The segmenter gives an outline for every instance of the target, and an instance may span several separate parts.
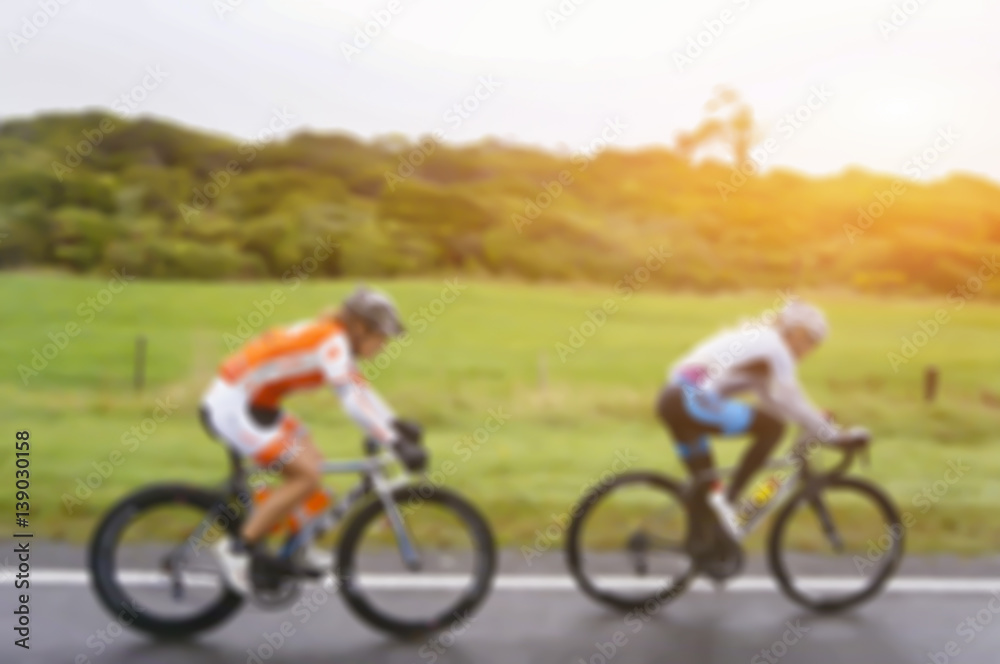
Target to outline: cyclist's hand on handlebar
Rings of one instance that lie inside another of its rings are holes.
[[[403,465],[412,472],[419,472],[426,468],[428,457],[426,449],[422,446],[422,427],[417,423],[411,420],[400,420],[393,420],[393,426],[397,434],[397,438],[392,444],[392,449]]]
[[[834,437],[831,443],[835,446],[851,449],[862,447],[870,442],[871,436],[869,431],[863,427],[851,427],[851,428],[840,432]]]
[[[394,419],[392,424],[399,437],[416,444],[422,443],[423,430],[420,424],[413,420],[403,419]]]
[[[428,457],[426,449],[419,444],[405,439],[400,438],[392,443],[392,449],[403,465],[412,472],[419,472],[426,468]]]

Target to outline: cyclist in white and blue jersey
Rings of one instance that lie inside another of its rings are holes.
[[[797,300],[789,303],[771,324],[748,322],[740,327],[722,331],[694,348],[671,368],[667,382],[657,400],[657,414],[674,438],[681,459],[694,478],[715,467],[708,439],[709,435],[729,435],[752,434],[753,440],[738,465],[723,498],[721,481],[702,484],[700,493],[694,499],[693,530],[699,538],[706,532],[703,526],[709,521],[708,502],[712,504],[719,519],[732,521],[736,512],[733,507],[752,476],[761,468],[782,438],[785,422],[795,423],[828,444],[849,443],[868,435],[861,429],[842,431],[808,399],[797,377],[797,365],[829,335],[829,326],[823,313],[815,306]],[[734,399],[734,395],[750,392],[759,397],[754,404]]]

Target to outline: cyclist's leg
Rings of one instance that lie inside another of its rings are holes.
[[[679,457],[693,479],[714,468],[714,460],[708,442],[708,434],[721,432],[718,428],[698,421],[691,417],[685,405],[681,385],[668,385],[663,388],[657,402],[657,413],[660,419],[671,435],[676,446]]]
[[[784,429],[783,423],[769,413],[739,401],[725,398],[689,387],[683,390],[686,411],[694,419],[708,426],[713,426],[725,435],[736,435],[750,432],[755,437],[737,467],[727,490],[727,498],[730,503],[735,502],[752,476],[760,469],[781,439]]]
[[[754,438],[751,444],[747,449],[737,466],[727,490],[727,498],[730,503],[735,503],[751,478],[760,470],[782,438],[784,431],[784,426],[783,422],[765,411],[754,408],[752,420],[746,430],[753,434]]]
[[[238,537],[221,539],[213,548],[229,585],[244,595],[254,588],[275,587],[285,575],[317,575],[316,571],[301,567],[288,560],[273,558],[260,543],[264,534],[285,515],[295,508],[297,502],[319,487],[322,459],[317,449],[308,438],[306,431],[294,417],[273,409],[264,411],[249,409],[245,393],[218,379],[206,394],[202,404],[202,420],[209,432],[243,456],[253,459],[257,464],[281,474],[285,480],[268,498],[252,510]]]
[[[292,415],[284,414],[278,432],[252,457],[259,466],[279,471],[284,481],[266,499],[257,505],[243,526],[241,534],[245,543],[251,546],[258,541],[276,524],[307,498],[321,488],[321,473],[322,455],[299,422]]]
[[[308,437],[308,433],[295,417],[275,409],[258,408],[248,405],[246,393],[218,379],[211,387],[203,400],[202,417],[206,427],[226,444],[243,456],[253,459],[257,465],[281,474],[285,481],[269,497],[254,509],[250,517],[243,525],[240,544],[258,542],[268,530],[295,507],[298,501],[304,499],[320,486],[322,458],[318,450]]]
[[[716,523],[706,499],[711,484],[705,482],[698,482],[697,479],[714,468],[714,460],[708,442],[708,434],[722,432],[716,427],[697,421],[687,412],[681,385],[667,385],[661,392],[657,401],[657,414],[672,437],[682,462],[695,482],[695,491],[691,499],[691,525],[692,541],[700,548],[711,534],[710,526]]]

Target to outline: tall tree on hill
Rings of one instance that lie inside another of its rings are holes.
[[[760,135],[754,119],[752,108],[742,100],[737,92],[729,88],[720,87],[714,97],[706,103],[705,108],[708,115],[691,131],[678,133],[676,140],[676,150],[690,162],[699,150],[714,144],[721,144],[732,156],[733,164],[737,167],[749,158],[749,150]],[[723,117],[718,117],[716,113],[721,113]]]

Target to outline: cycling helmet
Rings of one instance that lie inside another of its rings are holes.
[[[397,307],[391,298],[383,292],[364,286],[360,286],[344,300],[343,305],[344,309],[367,323],[371,328],[376,330],[388,337],[394,337],[403,333],[405,329],[401,321]]]
[[[823,341],[829,335],[829,326],[825,315],[818,307],[801,301],[796,300],[788,303],[778,314],[778,326],[782,329],[800,328],[804,330],[817,342]]]

